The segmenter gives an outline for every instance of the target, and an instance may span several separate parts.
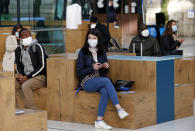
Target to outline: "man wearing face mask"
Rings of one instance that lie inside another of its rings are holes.
[[[102,37],[102,40],[106,51],[108,51],[108,45],[111,38],[110,33],[107,29],[105,25],[100,23],[101,22],[99,22],[97,17],[92,17],[90,20],[90,27],[91,29],[94,28],[98,29],[101,33]]]
[[[160,49],[158,43],[158,41],[153,37],[149,35],[149,30],[148,30],[146,25],[142,24],[144,25],[141,25],[140,29],[140,33],[131,40],[129,48],[129,52],[132,53],[136,53],[136,56],[160,56]]]
[[[33,94],[32,90],[33,91],[40,88],[45,86],[46,84],[46,58],[48,57],[44,49],[37,41],[32,39],[31,33],[28,29],[24,28],[22,28],[19,33],[19,35],[21,39],[20,46],[16,48],[15,53],[15,61],[17,66],[16,85],[16,95],[20,97],[24,96],[25,97],[20,99],[25,100],[25,107],[31,109],[36,109],[36,107],[34,103]],[[17,100],[16,98],[16,102],[17,104]]]
[[[177,25],[175,20],[169,20],[166,25],[166,28],[161,38],[160,42],[160,46],[161,52],[163,56],[168,55],[173,55],[175,50],[177,50],[183,42],[185,40],[181,39],[178,39],[177,36]]]

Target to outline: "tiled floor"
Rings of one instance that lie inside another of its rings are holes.
[[[136,130],[137,131],[195,131],[195,114],[194,116],[181,119],[168,122],[157,125],[152,126]],[[93,125],[80,124],[76,123],[63,122],[55,121],[48,121],[48,131],[103,131],[99,129],[95,129]],[[195,37],[187,37],[189,38],[184,38],[185,40],[180,49],[184,50],[184,56],[195,56]],[[115,128],[114,128],[113,131],[133,131],[131,130]],[[195,111],[195,105],[194,107],[194,113]],[[194,105],[195,103],[195,98],[194,100]]]
[[[195,56],[195,37],[186,37],[185,39],[184,37],[184,42],[181,46],[180,49],[183,50],[184,56]]]
[[[194,116],[185,118],[172,121],[164,123],[157,125],[152,126],[144,128],[138,129],[135,131],[195,131],[195,114]],[[96,129],[95,129],[93,125],[80,124],[76,123],[65,122],[53,121],[49,120],[48,123],[48,131],[102,131],[104,130]],[[114,128],[113,131],[133,131],[133,130]],[[195,104],[194,106],[194,113],[195,111]],[[194,100],[194,105],[195,103],[195,98]]]

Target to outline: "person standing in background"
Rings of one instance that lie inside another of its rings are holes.
[[[108,7],[109,5],[108,9],[107,18],[108,23],[114,23],[114,28],[119,28],[119,26],[117,24],[116,11],[114,7],[113,6],[113,0],[109,0]]]
[[[2,68],[3,66],[3,71],[14,71],[14,67],[15,55],[15,50],[20,43],[19,33],[20,29],[21,31],[22,25],[18,24],[14,26],[12,31],[11,35],[8,36],[6,40],[5,47],[5,53],[3,57]]]
[[[100,32],[102,36],[102,41],[104,45],[106,51],[108,51],[108,48],[109,42],[111,38],[110,32],[108,30],[105,25],[100,23],[97,17],[91,17],[90,22],[91,25],[90,26],[91,29],[94,28],[98,29]]]

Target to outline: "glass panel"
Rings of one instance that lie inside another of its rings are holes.
[[[64,24],[65,14],[66,0],[20,0],[20,8],[21,24],[24,26],[31,26],[32,32],[32,34],[35,34],[40,44],[44,46],[49,54],[60,53],[64,53],[65,48],[64,45],[65,43],[63,30]],[[17,0],[0,0],[0,4],[1,8],[0,7],[1,19],[1,26],[12,26],[16,24],[17,22]]]
[[[63,29],[55,28],[57,29],[51,29],[45,28],[45,29],[41,27],[42,28],[36,28],[39,30],[34,30],[34,31],[36,34],[36,38],[42,46],[44,46],[48,54],[54,54],[65,53],[65,38],[64,40],[65,32],[64,34]]]

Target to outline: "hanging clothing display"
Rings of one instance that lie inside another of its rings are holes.
[[[75,3],[76,4],[72,4],[68,6],[67,5],[66,12],[66,28],[69,29],[78,29],[78,25],[81,24],[82,24],[81,13],[81,6],[79,4]]]

